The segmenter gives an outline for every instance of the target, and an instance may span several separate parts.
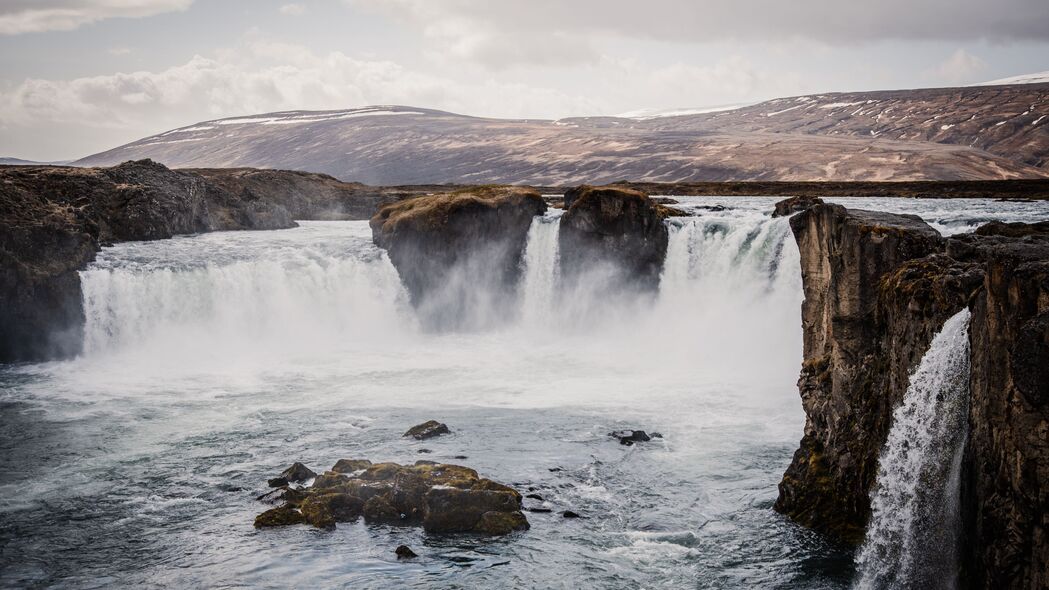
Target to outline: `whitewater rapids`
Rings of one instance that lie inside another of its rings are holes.
[[[266,232],[227,232],[111,246],[84,272],[85,352],[73,361],[0,367],[0,545],[0,586],[120,587],[203,586],[314,587],[539,587],[846,588],[853,576],[852,557],[770,510],[780,481],[805,422],[795,384],[801,359],[799,256],[786,220],[769,218],[774,198],[685,198],[682,205],[694,216],[670,220],[670,246],[659,291],[651,300],[609,303],[600,297],[567,297],[559,289],[556,212],[533,222],[513,321],[488,329],[439,333],[420,329],[392,264],[372,242],[366,222],[305,222],[297,229]],[[528,514],[532,530],[498,540],[427,536],[419,530],[351,524],[328,533],[301,527],[258,532],[251,527],[266,480],[295,460],[321,470],[348,456],[408,463],[421,459],[465,463],[487,477],[540,493],[555,512]],[[938,203],[864,199],[851,206],[922,213],[943,232],[964,231],[989,216],[1026,220],[1028,205],[968,203],[959,211]],[[406,427],[433,418],[448,423],[454,434],[422,443],[400,438]],[[618,428],[641,428],[665,435],[651,444],[621,447],[606,434]],[[391,552],[403,543],[423,556],[412,563],[398,563]],[[565,521],[557,513],[568,508],[587,517]]]

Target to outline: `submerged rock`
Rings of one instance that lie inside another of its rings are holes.
[[[435,420],[430,420],[421,424],[413,426],[401,436],[414,438],[417,440],[423,440],[435,437],[444,434],[449,434],[450,431],[446,424],[441,423]]]
[[[276,526],[306,522],[318,528],[331,529],[341,522],[351,522],[361,517],[368,523],[414,525],[434,533],[473,533],[499,535],[529,528],[521,509],[522,496],[511,487],[481,477],[472,469],[462,466],[421,461],[411,466],[389,463],[372,464],[363,460],[341,460],[335,467],[346,469],[362,467],[342,474],[333,470],[317,477],[311,487],[296,491],[303,495],[293,497],[283,506],[265,512],[256,519],[256,526]]]
[[[411,548],[406,545],[401,545],[396,548],[395,553],[399,559],[409,559],[419,557]]]
[[[649,434],[642,430],[621,430],[609,433],[609,436],[617,439],[622,445],[629,446],[639,442],[647,442],[654,438],[662,438],[662,435],[658,433]]]

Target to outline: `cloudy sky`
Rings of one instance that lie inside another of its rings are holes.
[[[372,104],[403,104],[484,116],[548,118],[730,104],[815,92],[960,85],[1049,69],[1049,0],[883,0],[863,3],[835,0],[315,0],[0,0],[0,155],[47,161],[77,158],[171,128],[213,118],[279,110],[347,108]]]

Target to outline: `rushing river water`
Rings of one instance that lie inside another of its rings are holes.
[[[804,418],[795,384],[801,357],[799,256],[786,219],[770,219],[773,198],[681,198],[695,218],[674,218],[661,289],[654,301],[609,305],[598,296],[566,299],[558,294],[556,211],[532,223],[516,318],[496,329],[440,333],[420,329],[393,267],[371,240],[367,222],[305,222],[297,229],[267,232],[226,232],[107,247],[82,275],[86,319],[84,355],[68,362],[0,367],[0,585],[14,587],[235,587],[806,588],[846,588],[854,577],[853,552],[829,545],[771,510],[778,482],[800,439]],[[257,531],[251,525],[267,480],[295,460],[322,471],[341,457],[404,462],[426,459],[467,464],[485,476],[542,494],[552,513],[528,513],[531,530],[496,539],[427,535],[417,528],[347,524],[330,533],[303,526]],[[920,214],[945,233],[964,231],[991,218],[1026,220],[1049,217],[1048,204],[870,199],[853,199],[849,206]],[[432,418],[448,423],[454,434],[420,443],[400,437],[407,427]],[[621,427],[660,431],[664,438],[631,447],[619,446],[607,433]],[[422,556],[398,563],[392,550],[403,542]],[[563,519],[564,508],[580,513],[585,519]]]

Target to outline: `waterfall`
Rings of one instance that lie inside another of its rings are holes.
[[[957,582],[958,560],[957,552],[960,521],[958,502],[961,457],[967,435],[969,360],[968,326],[971,312],[963,310],[948,320],[933,340],[929,349],[912,375],[902,405],[894,411],[891,430],[880,458],[876,486],[872,495],[872,514],[864,543],[858,554],[858,577],[855,587],[859,589],[904,588],[954,588]]]
[[[786,218],[771,219],[767,214],[729,211],[712,216],[669,219],[669,242],[655,311],[654,338],[673,343],[682,365],[693,371],[702,368],[703,377],[725,381],[758,378],[770,383],[788,381],[800,362],[802,341],[799,313],[802,298],[799,253]],[[761,375],[754,374],[754,366],[762,366]]]
[[[522,319],[525,325],[533,326],[548,323],[554,309],[559,270],[558,253],[560,217],[564,210],[551,209],[544,215],[534,217],[528,233],[526,249],[524,255],[524,272],[521,285]]]
[[[269,354],[282,358],[340,346],[350,339],[374,342],[403,330],[405,296],[396,272],[386,257],[364,239],[350,240],[334,225],[317,224],[308,228],[263,234],[258,232],[224,233],[166,241],[125,244],[100,256],[100,261],[81,273],[84,313],[84,356],[89,357],[118,352],[144,354],[227,357]],[[316,233],[317,245],[307,241]]]

